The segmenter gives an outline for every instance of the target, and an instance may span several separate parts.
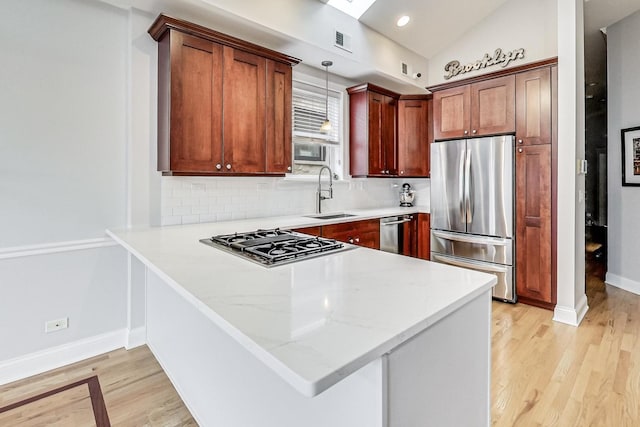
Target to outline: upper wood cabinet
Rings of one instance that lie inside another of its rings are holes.
[[[431,124],[430,116],[432,111],[431,104],[431,97],[426,95],[419,95],[415,96],[401,96],[398,102],[398,175],[410,177],[424,177],[429,176],[429,144],[432,137],[430,134]]]
[[[396,142],[397,100],[399,95],[380,87],[369,84],[364,84],[346,89],[350,96],[350,172],[352,176],[388,176],[397,174],[397,153]]]
[[[350,174],[355,177],[366,176],[380,177],[399,176],[428,177],[429,171],[429,157],[430,125],[431,95],[401,95],[371,84],[362,84],[347,89],[350,102]]]
[[[551,144],[551,116],[552,112],[551,71],[550,67],[546,67],[516,74],[516,140],[518,145]]]
[[[283,174],[291,169],[291,104],[292,66],[299,60],[188,22],[160,15],[148,31],[159,44],[158,68],[158,170],[168,174],[197,175],[228,174]]]
[[[434,139],[440,140],[510,133],[515,132],[515,79],[514,75],[510,75],[434,92],[433,96],[434,112]]]

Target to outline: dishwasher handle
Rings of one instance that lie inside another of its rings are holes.
[[[395,221],[385,222],[381,222],[381,224],[386,226],[389,225],[395,225],[409,222],[413,220],[413,218],[411,215],[410,217]]]

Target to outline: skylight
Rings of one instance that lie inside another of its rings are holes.
[[[329,0],[327,4],[355,18],[355,19],[359,19],[366,11],[376,0]]]

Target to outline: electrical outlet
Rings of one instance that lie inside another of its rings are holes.
[[[45,332],[48,333],[68,328],[68,317],[47,321],[45,323]]]

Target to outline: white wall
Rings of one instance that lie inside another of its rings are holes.
[[[0,47],[3,57],[0,72],[0,338],[0,383],[4,377],[3,361],[124,328],[126,324],[126,253],[104,237],[104,228],[126,225],[126,79],[128,32],[128,14],[103,3],[75,0],[32,0],[3,2]],[[44,335],[44,321],[69,316],[69,329]]]
[[[606,282],[611,284],[640,294],[640,264],[637,259],[640,252],[640,228],[638,220],[640,209],[640,187],[621,187],[621,129],[640,126],[640,81],[638,74],[640,67],[640,11],[636,13],[607,28],[608,96],[608,229],[608,264]]]
[[[445,49],[429,59],[429,85],[433,85],[447,81],[444,77],[445,73],[444,68],[449,61],[457,60],[464,65],[482,58],[485,53],[492,55],[497,48],[501,48],[504,52],[520,48],[525,48],[525,59],[511,62],[508,68],[557,56],[557,33],[558,29],[557,0],[511,0],[506,2],[494,12],[469,31],[461,38],[453,42]],[[500,65],[462,74],[448,81],[452,81],[500,70]]]

